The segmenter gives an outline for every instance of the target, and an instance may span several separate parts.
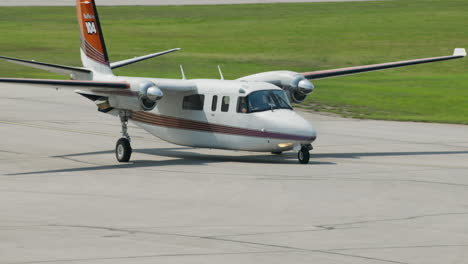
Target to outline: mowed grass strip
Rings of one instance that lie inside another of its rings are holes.
[[[284,69],[301,72],[435,56],[450,55],[455,47],[468,47],[467,21],[468,5],[466,0],[403,0],[389,1],[334,3],[227,5],[220,6],[124,7],[98,7],[110,58],[114,61],[181,46],[182,51],[116,70],[116,74],[120,75],[180,78],[178,64],[183,64],[188,78],[218,78],[217,65],[221,65],[226,78],[233,79],[259,72]],[[317,90],[300,106],[315,110],[335,112],[342,115],[363,118],[468,124],[468,59],[464,59],[314,81]],[[71,7],[1,7],[0,12],[0,55],[15,57],[68,65],[80,66],[78,29],[75,9]],[[0,77],[12,77],[61,78],[53,74],[0,61]]]

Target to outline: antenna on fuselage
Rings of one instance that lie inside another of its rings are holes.
[[[220,66],[218,64],[218,68],[221,80],[224,80],[224,77]]]
[[[183,67],[184,66],[180,65],[181,72],[183,80],[186,80],[186,78]]]

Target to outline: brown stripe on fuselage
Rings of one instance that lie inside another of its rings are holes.
[[[157,126],[180,129],[191,130],[205,132],[227,134],[242,136],[269,138],[305,141],[314,141],[316,137],[311,137],[279,133],[235,127],[203,122],[166,116],[152,114],[150,113],[140,111],[138,112],[132,112],[131,119],[135,121]]]

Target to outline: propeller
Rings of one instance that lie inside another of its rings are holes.
[[[154,109],[158,100],[162,99],[164,95],[160,88],[159,88],[152,82],[144,82],[139,85],[139,87],[138,92],[140,104],[144,110],[148,111]]]
[[[297,75],[292,78],[292,80],[289,86],[290,86],[289,91],[290,89],[291,99],[296,103],[300,103],[305,100],[305,99],[309,93],[310,94],[314,89],[315,88],[313,84],[302,75]]]

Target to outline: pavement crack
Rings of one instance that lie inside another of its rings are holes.
[[[391,246],[371,247],[363,247],[349,248],[345,248],[325,249],[328,251],[342,251],[361,250],[373,250],[394,249],[403,249],[424,248],[439,248],[460,247],[468,247],[468,245],[466,244],[461,244],[459,245],[422,245],[402,246]]]
[[[53,227],[57,227],[76,228],[80,228],[89,229],[102,230],[112,232],[121,232],[126,234],[124,235],[131,235],[137,233],[137,231],[130,230],[126,229],[122,229],[110,227],[95,226],[77,225],[66,225],[54,224],[50,224],[46,226]]]
[[[335,230],[351,229],[355,229],[355,227],[339,228],[324,226],[315,226],[315,228],[314,229],[310,229],[290,230],[281,231],[261,232],[244,233],[236,234],[229,234],[217,236],[205,236],[208,237],[218,238],[231,237],[247,236],[262,235],[278,234],[295,233],[318,232],[324,231]]]
[[[5,193],[19,193],[40,194],[52,195],[69,196],[75,196],[96,197],[105,198],[120,199],[124,199],[129,197],[125,197],[114,195],[99,194],[89,193],[63,192],[40,191],[30,190],[24,190],[4,189],[0,189],[0,192]],[[134,197],[137,199],[144,199],[146,198],[140,197]],[[152,199],[148,199],[146,200],[150,200]]]
[[[5,153],[11,154],[15,154],[20,155],[24,153],[15,152],[15,151],[0,150],[0,152]]]
[[[172,233],[157,232],[136,230],[118,228],[110,227],[94,226],[80,225],[67,225],[51,224],[50,226],[60,227],[81,228],[94,229],[99,230],[103,230],[113,232],[127,232],[127,234],[135,234],[140,233],[144,234],[163,235],[185,237],[190,238],[217,241],[234,243],[238,244],[254,246],[267,247],[292,251],[306,252],[313,253],[319,253],[331,255],[337,255],[361,259],[372,260],[386,263],[407,264],[408,263],[384,259],[344,253],[322,250],[314,249],[310,249],[288,246],[269,243],[264,243],[241,240],[230,239],[212,236],[201,236]],[[332,227],[324,226],[324,227],[329,229]],[[32,263],[40,263],[38,262],[29,262]],[[28,263],[20,263],[23,264],[30,264]],[[19,262],[14,264],[20,264]]]
[[[377,258],[364,256],[352,254],[347,254],[343,253],[324,250],[310,249],[301,248],[282,245],[273,244],[267,243],[263,243],[247,241],[239,240],[228,239],[215,237],[200,237],[206,239],[224,241],[238,243],[243,244],[247,244],[259,246],[265,246],[269,247],[280,248],[290,250],[295,250],[305,252],[316,253],[320,253],[332,255],[336,255],[355,258],[370,260],[388,263],[409,264],[405,262],[401,262],[392,260]]]
[[[285,252],[287,251],[282,251],[274,250],[276,251],[269,250],[271,251],[258,251],[224,252],[200,253],[179,253],[155,254],[141,255],[119,256],[100,257],[86,258],[64,259],[40,260],[35,261],[15,262],[11,262],[8,264],[26,264],[45,263],[68,262],[87,262],[94,261],[115,260],[136,259],[151,258],[174,257],[179,257],[202,256],[212,256],[235,255],[245,255],[258,254],[281,253]]]
[[[129,235],[134,234],[148,234],[153,235],[170,236],[174,236],[192,238],[202,238],[199,236],[187,235],[183,234],[173,233],[162,232],[148,231],[144,231],[136,229],[128,228],[123,228],[107,227],[101,226],[79,225],[74,225],[54,224],[50,224],[46,226],[55,227],[80,228],[87,229],[91,229],[108,231],[113,232],[123,232],[129,234]]]
[[[319,178],[311,178],[299,176],[291,177],[285,177],[283,176],[277,177],[267,176],[269,177],[257,178],[255,180],[278,181],[325,181],[329,180],[346,181],[356,181],[379,182],[404,182],[419,183],[428,184],[445,185],[463,187],[468,187],[468,184],[436,181],[417,180],[407,179],[377,179],[355,178],[339,178],[335,177]],[[424,170],[417,170],[420,171],[426,171]],[[378,173],[373,173],[376,174]]]
[[[78,163],[87,165],[102,166],[102,164],[100,164],[88,162],[83,161],[76,159],[68,157],[60,156],[53,156],[53,158],[56,158],[66,160],[72,161]]]
[[[323,224],[319,226],[328,227],[333,227],[350,225],[374,223],[383,222],[404,221],[418,219],[418,218],[433,217],[443,216],[456,215],[468,215],[468,212],[454,212],[452,213],[443,213],[425,214],[412,216],[397,218],[378,219],[370,220],[366,220],[350,222],[333,224]]]

